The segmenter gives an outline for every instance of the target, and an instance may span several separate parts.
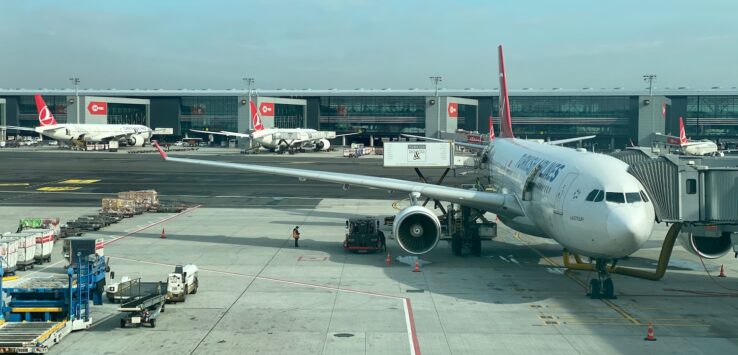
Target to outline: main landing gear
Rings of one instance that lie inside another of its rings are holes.
[[[592,299],[616,299],[614,291],[614,284],[610,276],[610,270],[614,269],[617,262],[617,260],[613,261],[611,266],[607,265],[608,260],[600,258],[595,260],[595,267],[597,274],[597,278],[590,279],[589,286],[589,291],[588,296]]]

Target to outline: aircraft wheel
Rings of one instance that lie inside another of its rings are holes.
[[[589,295],[591,299],[600,299],[601,297],[601,291],[602,285],[599,279],[591,279],[590,284],[590,293]]]
[[[614,293],[614,284],[611,278],[608,278],[604,281],[603,286],[603,298],[608,299],[615,299],[617,298]]]

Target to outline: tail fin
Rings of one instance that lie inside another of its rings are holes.
[[[494,139],[495,137],[493,122],[493,117],[494,116],[490,115],[489,120],[489,139],[490,141]]]
[[[41,126],[57,125],[57,122],[53,115],[47,106],[40,94],[35,94],[35,102],[37,107],[38,117]]]
[[[680,144],[685,144],[689,142],[689,141],[686,136],[685,128],[683,120],[683,119],[680,115],[679,122],[680,126],[679,141]]]
[[[260,116],[256,106],[253,100],[251,102],[250,100],[250,105],[252,117],[252,121],[253,125],[255,131],[259,131],[264,130],[264,127]]]
[[[513,138],[511,118],[508,93],[506,81],[506,76],[504,63],[503,50],[501,45],[498,46],[499,64],[500,95],[499,100],[499,114],[501,126],[500,137],[503,138]]]

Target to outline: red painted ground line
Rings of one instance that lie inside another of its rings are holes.
[[[197,205],[187,209],[181,212],[150,224],[128,233],[124,235],[115,237],[111,240],[104,243],[104,245],[108,245],[139,232],[177,217],[181,215],[201,207],[201,205]]]
[[[377,293],[373,292],[349,289],[326,285],[322,285],[310,283],[273,278],[248,274],[225,271],[203,268],[198,270],[235,276],[250,277],[258,279],[275,282],[316,288],[327,289],[336,291],[374,296],[399,300],[403,300],[403,305],[410,348],[410,355],[420,355],[421,353],[416,331],[413,313],[410,299],[408,298]],[[111,256],[111,258],[142,263],[147,264],[163,266],[174,266],[174,264],[168,264],[129,258]]]

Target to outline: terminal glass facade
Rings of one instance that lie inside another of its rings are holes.
[[[275,113],[275,127],[280,128],[306,128],[303,123],[304,121],[304,106],[300,105],[288,105],[276,104],[274,109]]]
[[[425,128],[425,97],[404,96],[400,97],[387,96],[383,97],[344,96],[322,96],[320,100],[320,129],[341,132],[351,132],[361,130],[368,134],[380,134],[423,133]]]
[[[38,115],[34,96],[19,96],[19,104],[18,125],[24,127],[35,127],[39,126]],[[67,121],[67,106],[68,104],[66,96],[44,96],[43,98],[58,123],[72,123]]]
[[[146,109],[146,105],[134,104],[108,103],[108,124],[134,124],[145,125],[147,124]]]
[[[685,124],[685,128],[687,136],[695,138],[707,138],[711,139],[720,138],[730,138],[734,139],[738,138],[738,96],[709,96],[691,96],[687,97],[687,116]]]
[[[234,96],[182,96],[180,104],[180,127],[183,134],[191,129],[218,131],[222,130],[233,131],[237,131],[237,116],[238,98]]]

